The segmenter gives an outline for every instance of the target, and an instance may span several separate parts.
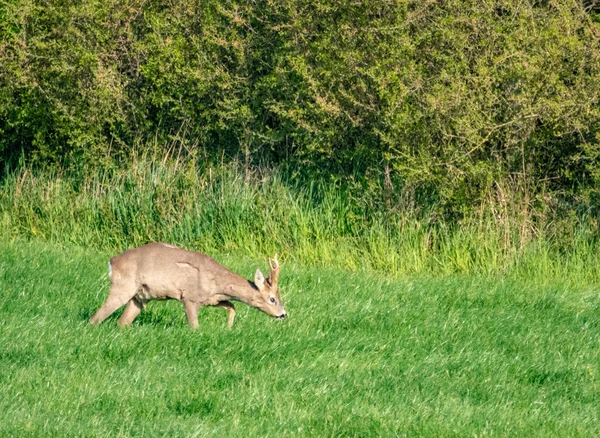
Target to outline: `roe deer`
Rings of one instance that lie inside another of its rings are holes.
[[[238,300],[280,319],[285,318],[286,313],[281,303],[278,282],[280,267],[275,256],[270,265],[270,273],[266,281],[259,268],[255,271],[254,283],[230,271],[205,254],[184,250],[174,245],[163,243],[152,243],[126,251],[110,259],[109,266],[109,274],[111,285],[108,297],[102,306],[90,320],[90,324],[99,324],[121,306],[128,304],[118,322],[120,327],[131,323],[151,299],[175,299],[183,302],[188,322],[194,329],[198,327],[198,309],[202,306],[215,306],[228,310],[228,327],[232,327],[235,316],[235,309],[230,300]]]

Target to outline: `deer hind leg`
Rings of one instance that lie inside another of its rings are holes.
[[[126,287],[122,284],[116,285],[113,283],[111,286],[108,297],[101,307],[92,317],[89,322],[91,324],[99,324],[112,314],[116,310],[125,304],[133,298],[137,291],[135,285],[131,284]]]
[[[231,328],[234,322],[236,312],[233,303],[232,303],[228,301],[222,301],[218,303],[215,307],[219,307],[224,309],[228,311],[228,328]]]
[[[118,326],[122,327],[126,326],[132,323],[133,321],[139,314],[143,308],[143,304],[134,297],[127,304],[123,313],[118,321]]]

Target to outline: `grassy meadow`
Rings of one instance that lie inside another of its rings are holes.
[[[129,329],[115,327],[120,310],[98,327],[87,326],[87,320],[103,302],[107,292],[106,261],[111,252],[46,242],[3,239],[0,243],[0,436],[548,436],[596,436],[600,434],[600,323],[600,296],[596,287],[474,276],[403,276],[398,278],[329,268],[303,267],[293,262],[284,263],[281,276],[282,296],[290,317],[279,322],[239,302],[237,321],[232,329],[226,329],[226,314],[222,309],[204,308],[200,315],[200,329],[195,332],[188,328],[180,302],[152,302]],[[248,278],[265,261],[224,254],[215,258]]]
[[[9,0],[0,5],[0,437],[490,437],[600,437],[600,1],[329,1],[98,1],[84,2]],[[276,253],[281,264],[281,296],[289,318],[280,322],[239,302],[234,326],[228,330],[225,310],[201,308],[198,331],[189,328],[181,302],[151,302],[129,328],[117,328],[121,309],[96,328],[87,324],[108,294],[107,262],[111,256],[155,240],[206,253],[248,279]]]

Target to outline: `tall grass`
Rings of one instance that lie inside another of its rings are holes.
[[[506,198],[505,191],[499,208],[486,208],[469,220],[450,223],[424,211],[409,193],[396,193],[394,205],[374,206],[368,195],[338,182],[312,181],[301,183],[276,170],[259,169],[250,174],[235,165],[207,166],[196,160],[177,160],[140,158],[123,168],[110,168],[91,171],[33,171],[27,168],[5,174],[0,184],[0,233],[11,238],[36,238],[52,242],[118,250],[152,241],[167,241],[200,251],[233,253],[259,258],[277,252],[283,259],[309,266],[323,266],[355,270],[379,270],[393,275],[422,273],[437,274],[499,274],[524,277],[572,279],[576,281],[595,282],[599,280],[597,255],[599,248],[596,227],[583,217],[533,217],[526,202]]]

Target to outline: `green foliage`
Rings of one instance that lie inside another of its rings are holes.
[[[129,329],[116,328],[118,313],[98,327],[87,326],[87,321],[107,296],[106,261],[113,253],[19,241],[11,244],[1,241],[0,246],[0,312],[0,436],[296,436],[423,436],[541,436],[589,437],[600,435],[599,299],[597,289],[584,286],[566,288],[562,281],[542,286],[536,281],[486,281],[469,278],[428,279],[423,277],[393,280],[324,269],[300,269],[292,263],[283,263],[280,284],[289,319],[278,322],[243,304],[237,305],[238,317],[232,329],[227,329],[225,311],[213,308],[202,309],[198,332],[188,328],[182,305],[176,301],[150,303]],[[265,262],[214,255],[229,267],[248,277]]]
[[[0,155],[5,162],[23,153],[27,161],[42,164],[83,160],[88,163],[103,163],[160,145],[182,144],[185,153],[211,160],[241,158],[246,166],[263,161],[293,164],[300,174],[358,175],[367,182],[384,177],[388,193],[400,182],[433,192],[447,213],[471,213],[502,184],[514,180],[533,197],[543,192],[594,192],[598,180],[600,60],[597,8],[584,2],[482,1],[343,1],[268,0],[252,1],[109,1],[67,2],[3,2],[0,18]]]

